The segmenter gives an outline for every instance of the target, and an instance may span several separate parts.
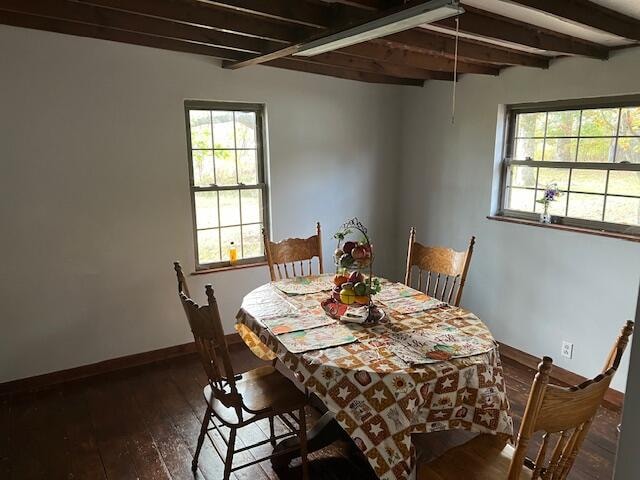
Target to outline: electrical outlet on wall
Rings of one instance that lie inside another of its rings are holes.
[[[566,358],[571,359],[572,358],[573,350],[573,343],[568,342],[563,340],[562,344],[561,355]]]

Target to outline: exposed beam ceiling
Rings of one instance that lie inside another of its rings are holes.
[[[383,19],[388,16],[407,10],[411,9],[417,5],[423,4],[425,0],[410,0],[400,5],[380,11],[372,11],[368,15],[362,16],[356,19],[346,16],[339,21],[336,25],[323,29],[312,35],[306,38],[288,45],[279,49],[255,57],[251,59],[230,64],[225,64],[225,68],[235,69],[260,64],[275,59],[292,55],[298,52],[304,44],[317,40],[342,32],[355,26],[363,25],[374,20]]]
[[[608,51],[607,47],[591,42],[534,26],[492,13],[481,10],[465,5],[465,13],[460,19],[460,31],[462,32],[522,45],[539,49],[569,54],[587,56],[604,59],[608,58]],[[456,26],[454,19],[445,19],[433,24],[455,30]]]
[[[507,0],[516,3],[579,24],[588,26],[632,40],[640,41],[640,20],[630,17],[587,0]]]
[[[291,47],[377,16],[406,7],[405,0],[27,0],[0,0],[0,22],[5,24],[203,55],[224,60],[226,64],[252,64],[262,62],[270,66],[368,82],[420,85],[426,80],[453,80],[455,42],[453,18],[438,22],[430,29],[416,28],[312,57],[301,58],[295,57],[275,58],[292,51]],[[552,55],[579,55],[606,59],[610,47],[630,41],[640,42],[640,21],[587,0],[506,0],[485,4],[492,12],[462,4],[466,12],[460,18],[461,37],[458,44],[458,72],[497,76],[502,68],[514,65],[547,68]],[[562,25],[556,19],[582,26],[583,38],[567,35],[554,25]],[[554,23],[533,26],[525,14],[516,21],[514,5],[519,5],[519,11],[530,12],[532,22],[540,18],[554,19]],[[609,47],[587,40],[590,31],[600,42],[606,36]]]

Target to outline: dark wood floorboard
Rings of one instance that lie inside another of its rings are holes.
[[[224,466],[207,440],[203,448],[197,472],[193,474],[190,468],[205,407],[201,391],[206,378],[196,357],[189,356],[70,383],[49,390],[0,398],[0,478],[18,480],[38,479],[157,480],[220,480]],[[601,408],[570,476],[571,480],[612,479],[619,413]],[[340,441],[310,456],[311,476],[314,480],[373,479],[371,471],[347,441]],[[517,430],[535,371],[506,360],[504,364],[508,393]],[[299,461],[294,462],[289,472],[277,474],[268,460],[234,473],[234,480],[292,480],[300,477]],[[266,420],[239,431],[239,446],[268,438],[269,427]],[[235,345],[231,354],[237,371],[244,371],[264,364],[244,348]],[[270,452],[270,443],[250,452],[245,452],[236,459],[238,463],[259,459]],[[320,417],[318,412],[310,411],[307,418],[310,426]],[[224,444],[217,435],[215,440],[220,448]],[[278,422],[275,427],[280,431],[285,427]],[[534,442],[531,452],[538,447]]]

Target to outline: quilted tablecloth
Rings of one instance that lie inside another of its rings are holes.
[[[260,319],[277,315],[317,315],[323,313],[320,302],[329,296],[327,292],[288,296],[268,283],[246,295],[237,318],[237,330],[254,353],[264,359],[279,358],[309,390],[319,397],[363,452],[380,479],[406,479],[414,476],[415,452],[411,440],[412,433],[459,429],[487,433],[512,435],[513,429],[505,387],[503,372],[497,348],[482,354],[421,365],[410,364],[392,352],[394,334],[448,324],[469,335],[493,341],[490,331],[475,315],[463,309],[446,305],[428,310],[405,314],[386,308],[388,322],[375,325],[346,324],[358,341],[344,345],[296,354],[290,353]]]

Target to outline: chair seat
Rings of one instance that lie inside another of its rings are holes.
[[[469,441],[446,451],[443,455],[428,463],[418,464],[417,480],[498,480],[507,479],[509,470],[515,449],[503,437],[486,434],[481,434]],[[532,471],[523,466],[519,479],[525,480],[532,478]],[[425,434],[421,440],[418,448],[429,449],[429,434]],[[437,450],[438,445],[432,447]]]
[[[306,402],[306,395],[298,389],[295,384],[271,366],[264,366],[249,371],[242,374],[242,378],[236,382],[237,389],[242,398],[243,409],[242,420],[238,419],[235,408],[226,406],[216,398],[211,386],[207,385],[204,389],[204,396],[216,416],[227,424],[242,425],[266,416],[295,410],[304,406]]]

